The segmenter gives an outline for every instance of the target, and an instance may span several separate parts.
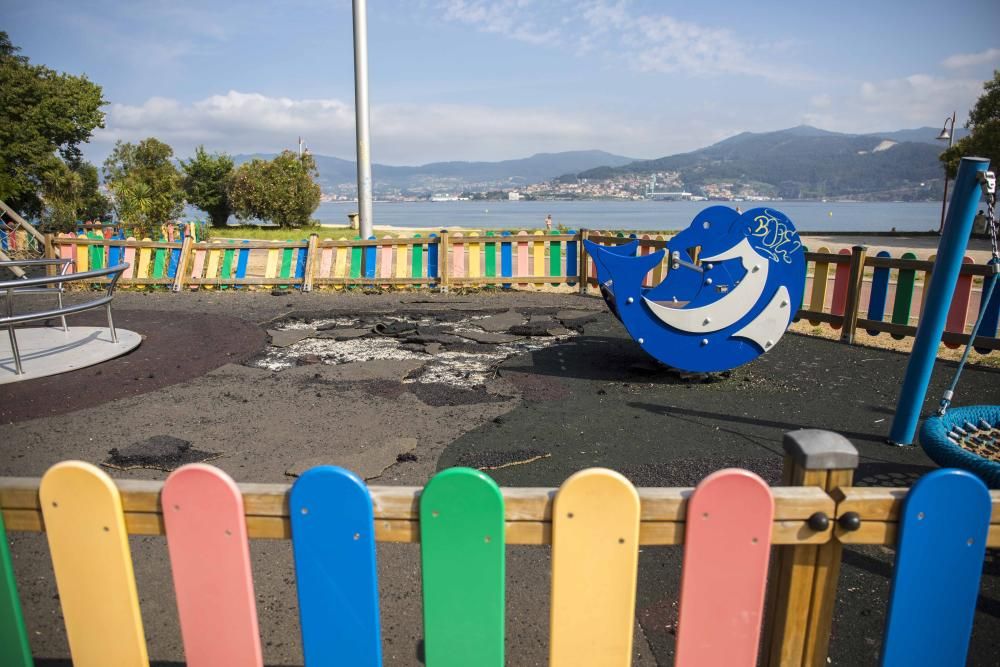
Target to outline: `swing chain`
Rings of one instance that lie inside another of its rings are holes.
[[[992,256],[994,261],[990,263],[994,273],[1000,273],[1000,245],[998,239],[1000,223],[996,211],[996,201],[997,197],[996,186],[996,174],[991,171],[979,172],[978,176],[987,206],[986,223],[990,236],[992,247]]]

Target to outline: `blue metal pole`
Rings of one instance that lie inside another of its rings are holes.
[[[971,232],[976,209],[982,195],[977,174],[987,170],[989,162],[986,158],[963,157],[960,164],[928,290],[926,301],[905,375],[888,440],[893,445],[912,445],[914,437],[944,329],[947,315]]]

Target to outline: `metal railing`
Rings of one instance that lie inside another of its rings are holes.
[[[118,342],[111,309],[114,290],[121,275],[129,266],[126,262],[103,269],[76,273],[4,281],[0,281],[0,291],[5,294],[7,305],[7,315],[0,318],[0,326],[7,329],[15,364],[16,373],[22,376],[23,370],[15,332],[16,325],[28,322],[60,318],[66,331],[65,316],[103,307],[105,307],[112,343]],[[95,299],[67,306],[63,305],[61,296],[63,283],[74,282],[87,282],[107,277],[111,278],[105,285],[105,295]],[[44,292],[50,290],[57,291],[59,304],[56,309],[37,311],[15,315],[13,303],[14,297],[19,294]],[[19,262],[11,262],[24,266],[30,264],[36,265],[51,264],[52,260],[26,260]]]

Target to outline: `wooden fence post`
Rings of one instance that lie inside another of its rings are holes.
[[[313,233],[309,236],[306,254],[305,272],[301,292],[308,292],[312,291],[314,274],[315,274],[316,261],[318,257],[318,234]]]
[[[770,579],[767,604],[768,620],[765,630],[762,665],[773,667],[803,666],[818,667],[826,665],[832,619],[843,546],[831,533],[831,540],[822,544],[782,546],[776,548]],[[782,486],[817,486],[828,492],[852,485],[854,470],[858,464],[858,452],[846,438],[833,432],[813,429],[804,429],[786,433],[783,441],[785,453]],[[828,530],[832,532],[834,517],[827,517]]]
[[[584,241],[588,240],[589,234],[589,230],[585,229],[581,229],[579,233],[580,240],[578,247],[579,265],[578,274],[580,283],[580,294],[586,295],[589,290],[589,257],[587,253]]]
[[[188,272],[187,266],[191,253],[193,242],[191,235],[187,235],[183,238],[181,253],[178,262],[173,285],[171,290],[175,292],[180,292],[184,287],[185,280]]]
[[[449,256],[449,234],[446,229],[441,231],[438,241],[439,246],[438,255],[438,264],[440,291],[448,294],[449,290],[448,280],[450,272]]]
[[[50,233],[46,233],[44,236],[44,258],[49,259],[55,259],[56,257],[53,241],[54,235]],[[46,267],[46,275],[53,276],[57,275],[56,266],[52,265]]]
[[[853,345],[861,304],[861,295],[864,278],[864,270],[867,248],[861,245],[852,247],[848,288],[846,297],[843,327],[840,341]]]

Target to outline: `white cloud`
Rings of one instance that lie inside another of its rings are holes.
[[[1000,48],[991,48],[978,53],[964,54],[955,54],[942,61],[943,66],[950,69],[956,69],[974,66],[978,65],[991,64],[995,66],[1000,66]]]
[[[809,101],[810,105],[817,108],[826,109],[832,105],[833,100],[829,94],[819,94],[811,97]]]
[[[559,31],[554,28],[543,29],[538,27],[528,16],[526,11],[531,4],[529,0],[448,0],[441,4],[444,19],[474,26],[485,32],[499,34],[525,43],[542,44],[557,41],[559,37]]]
[[[479,30],[526,42],[565,47],[579,56],[601,53],[610,64],[646,72],[667,73],[677,72],[691,76],[734,74],[782,82],[811,80],[813,76],[798,66],[785,64],[786,58],[772,59],[773,54],[789,50],[795,43],[787,40],[772,43],[743,41],[733,31],[679,20],[664,14],[642,14],[626,0],[591,0],[583,2],[567,0],[542,2],[526,0],[446,0],[439,5],[444,19],[475,27]]]
[[[666,146],[653,149],[647,142],[649,136],[665,136],[661,128],[583,112],[569,113],[541,108],[501,108],[478,105],[440,104],[423,105],[389,104],[371,106],[372,155],[376,162],[387,164],[417,164],[442,160],[493,160],[523,157],[538,152],[600,148],[640,157],[653,157],[672,151]],[[87,153],[94,160],[104,156],[115,140],[136,141],[153,135],[174,147],[177,156],[188,156],[199,143],[210,149],[236,153],[271,152],[294,147],[298,136],[303,136],[312,152],[352,159],[355,151],[354,104],[334,99],[294,99],[231,91],[186,105],[174,99],[155,97],[140,105],[113,104],[108,110],[106,129],[97,132]],[[677,150],[695,148],[691,144],[673,147]]]
[[[956,109],[961,112],[972,106],[982,89],[982,84],[979,80],[942,78],[924,74],[914,74],[906,77],[875,82],[864,81],[860,87],[859,107],[866,114],[886,116],[897,120],[891,127],[903,127],[915,124],[939,125],[938,118]]]
[[[905,77],[876,81],[863,81],[848,93],[835,96],[824,94],[811,98],[810,103],[813,109],[802,114],[801,122],[836,131],[860,133],[925,126],[939,127],[944,117],[957,110],[959,119],[963,119],[982,91],[982,82],[972,79],[943,78],[925,74],[915,74]]]

